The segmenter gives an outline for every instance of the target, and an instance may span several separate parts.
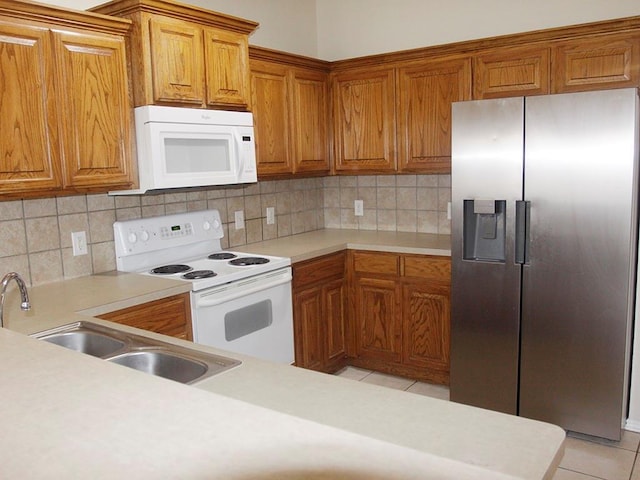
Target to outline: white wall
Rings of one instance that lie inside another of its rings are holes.
[[[255,21],[261,24],[250,38],[250,44],[289,52],[312,57],[318,57],[317,39],[316,0],[177,0],[183,3],[188,3],[219,12]],[[81,10],[85,10],[108,1],[106,0],[40,0],[46,3]]]
[[[318,39],[318,56],[327,61],[361,56],[499,35],[629,16],[640,15],[640,0],[410,0],[316,0],[319,38]]]
[[[189,3],[212,10],[259,22],[260,26],[249,39],[250,44],[280,50],[312,57],[318,57],[316,10],[316,0],[188,0]]]
[[[342,59],[512,33],[628,16],[640,15],[640,0],[449,0],[445,2],[441,0],[182,0],[202,7],[259,22],[261,27],[249,38],[251,44],[329,60]],[[52,4],[83,10],[104,2],[100,0],[47,0]]]

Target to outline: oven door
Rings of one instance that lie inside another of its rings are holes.
[[[287,267],[276,271],[192,293],[192,314],[194,342],[281,363],[292,364],[294,360],[294,349],[291,280],[291,268]]]

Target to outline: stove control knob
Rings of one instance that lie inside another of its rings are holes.
[[[206,231],[210,230],[211,226],[212,225],[208,222],[210,221],[205,221],[203,225],[203,229]]]
[[[141,233],[141,240],[145,242],[149,240],[149,233],[145,230],[144,229]]]
[[[220,226],[220,221],[216,219],[213,221],[213,225],[216,230],[219,229],[221,225]]]
[[[128,241],[133,244],[136,243],[137,239],[137,235],[133,232],[130,232],[128,236]]]

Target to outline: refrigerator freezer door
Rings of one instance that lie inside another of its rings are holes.
[[[515,203],[522,198],[522,189],[524,108],[522,98],[453,103],[452,156],[452,291],[450,400],[514,414],[517,413],[517,393],[519,342],[520,268],[514,261]],[[491,245],[493,241],[503,243],[496,248]],[[486,209],[494,205],[493,213]]]
[[[529,264],[523,267],[523,297],[520,390],[520,415],[557,424],[566,429],[613,439],[618,439],[625,411],[633,278],[634,280],[637,158],[637,93],[635,88],[526,98],[525,197],[530,203],[530,225]]]

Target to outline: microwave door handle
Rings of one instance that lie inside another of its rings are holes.
[[[242,150],[243,147],[242,142],[242,135],[237,132],[234,134],[237,152],[236,156],[240,159],[238,167],[237,177],[240,178],[244,172],[245,167],[244,162],[244,156]]]
[[[284,284],[290,283],[292,277],[290,274],[285,277],[277,279],[267,283],[258,283],[260,284],[248,289],[241,288],[235,293],[221,298],[207,299],[200,298],[196,299],[196,307],[212,307],[255,293]]]

